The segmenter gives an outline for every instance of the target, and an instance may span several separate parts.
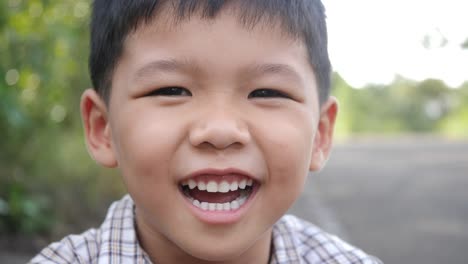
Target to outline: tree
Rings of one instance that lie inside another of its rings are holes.
[[[0,141],[0,233],[51,233],[50,226],[58,218],[62,226],[84,226],[81,215],[102,215],[106,212],[98,206],[107,207],[107,203],[122,192],[120,187],[109,178],[99,178],[95,175],[105,174],[89,159],[84,145],[79,112],[79,99],[83,89],[90,86],[87,68],[88,44],[89,1],[10,0],[0,2],[0,86]],[[54,228],[57,232],[71,231]],[[74,199],[79,199],[81,203],[76,203]],[[110,188],[101,188],[105,184]]]
[[[462,48],[464,49],[468,49],[468,37],[461,45]]]

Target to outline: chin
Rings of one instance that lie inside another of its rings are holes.
[[[182,249],[193,257],[202,261],[217,262],[224,262],[231,261],[238,258],[247,251],[249,247],[247,246],[242,247],[242,246],[236,243],[237,245],[230,244],[225,242],[230,240],[226,238],[220,243],[204,243],[203,245],[195,241],[196,244],[192,246],[194,247]],[[215,244],[215,246],[212,245]]]

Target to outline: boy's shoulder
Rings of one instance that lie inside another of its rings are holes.
[[[376,258],[367,254],[361,250],[352,246],[335,236],[325,232],[313,224],[292,215],[285,215],[273,226],[273,251],[271,263],[314,263],[337,264],[381,264],[382,262]]]
[[[70,235],[58,242],[53,243],[39,253],[29,263],[151,263],[149,257],[139,245],[135,229],[135,223],[134,204],[131,197],[127,195],[112,204],[102,225],[97,229],[91,229],[79,235]],[[273,227],[273,234],[271,263],[277,264],[282,263],[297,263],[358,264],[378,264],[380,261],[351,246],[334,236],[328,234],[312,224],[291,215],[284,215]]]
[[[115,202],[110,206],[105,219],[101,226],[97,229],[90,229],[83,233],[78,235],[68,235],[60,241],[51,244],[43,250],[29,262],[30,264],[43,263],[151,263],[147,254],[143,251],[139,245],[135,229],[134,203],[128,194],[121,199]]]

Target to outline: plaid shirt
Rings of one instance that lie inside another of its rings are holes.
[[[110,208],[103,224],[99,229],[91,229],[80,235],[72,235],[65,237],[62,241],[54,243],[41,251],[30,263],[143,263],[152,263],[149,257],[140,246],[135,230],[134,204],[131,198],[127,195],[119,201],[113,203]],[[328,234],[311,224],[290,215],[285,215],[273,226],[273,234],[271,264],[296,263],[351,264],[382,264],[379,260],[347,244],[336,237]]]

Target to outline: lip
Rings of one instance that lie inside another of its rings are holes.
[[[242,206],[235,210],[225,211],[206,211],[199,208],[192,204],[192,201],[181,192],[178,192],[184,201],[188,208],[192,213],[197,218],[202,222],[208,224],[217,225],[221,225],[232,224],[239,221],[246,214],[250,208],[254,203],[257,196],[260,184],[254,183],[252,191],[249,197],[246,201]]]

